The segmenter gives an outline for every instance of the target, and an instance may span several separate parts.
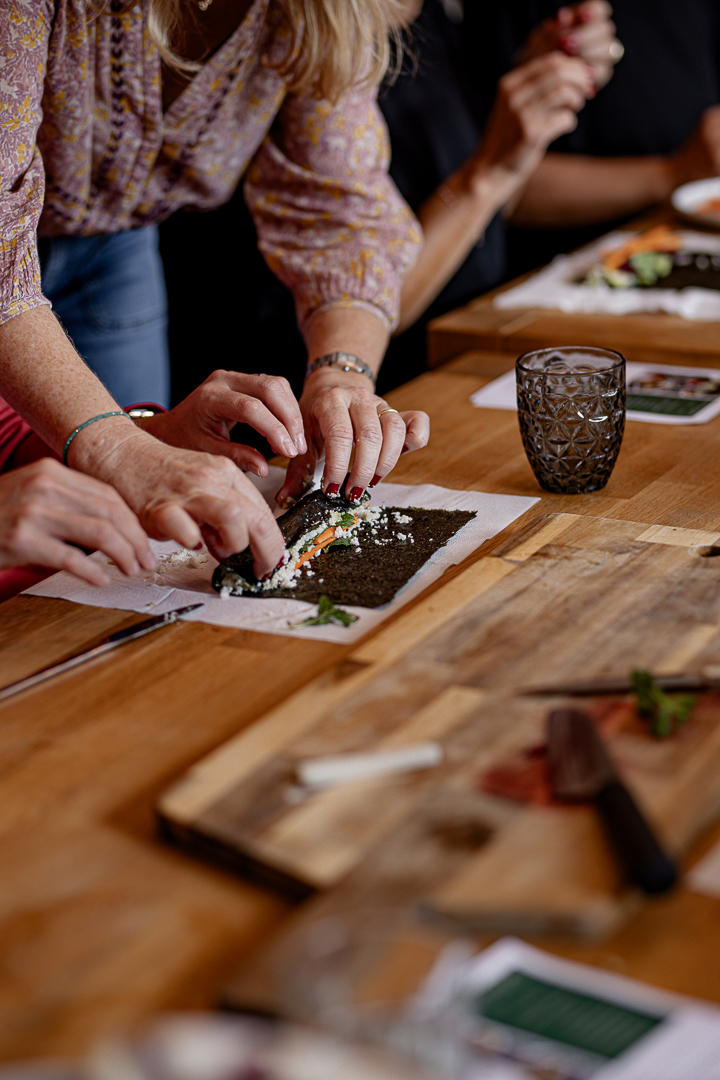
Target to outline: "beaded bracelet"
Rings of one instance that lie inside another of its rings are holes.
[[[115,416],[125,416],[130,418],[126,412],[120,410],[97,415],[91,418],[73,430],[66,441],[62,453],[63,464],[67,466],[67,460],[69,448],[73,440],[77,435],[81,431],[96,421]]]

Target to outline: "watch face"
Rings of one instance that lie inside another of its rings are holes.
[[[150,408],[143,407],[127,410],[127,415],[133,418],[141,418],[156,416],[155,410]]]

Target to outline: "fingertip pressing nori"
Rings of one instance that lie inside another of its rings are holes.
[[[294,588],[273,589],[257,594],[264,598],[280,597],[318,603],[320,595],[327,595],[333,603],[373,608],[389,603],[396,594],[438,549],[445,545],[465,524],[476,516],[476,511],[385,507],[383,517],[375,522],[362,522],[356,532],[360,545],[334,546],[303,566]],[[278,521],[282,530],[284,518],[296,511],[292,533],[295,540],[315,524],[321,524],[329,511],[346,504],[315,493],[325,501],[311,500],[308,511],[299,509],[304,499]],[[244,559],[252,574],[252,558],[244,554],[225,561],[215,571],[213,586],[220,589],[227,570],[237,574],[237,560]],[[322,509],[321,517],[308,516]],[[396,521],[395,514],[410,521]]]
[[[331,512],[341,509],[350,509],[358,505],[345,497],[345,483],[341,492],[334,497],[326,495],[320,488],[310,491],[281,516],[277,520],[287,548],[291,547],[303,534],[327,520]],[[213,572],[212,585],[218,592],[223,586],[223,581],[226,574],[236,575],[248,584],[249,589],[258,584],[253,568],[253,555],[247,547],[243,552],[231,556],[221,562]]]

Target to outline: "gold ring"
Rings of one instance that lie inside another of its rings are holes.
[[[387,413],[396,413],[400,412],[396,409],[388,407],[378,413],[378,418],[386,414]]]

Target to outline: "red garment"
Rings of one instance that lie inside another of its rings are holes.
[[[0,472],[5,472],[12,468],[11,458],[25,441],[34,434],[29,425],[0,397]],[[0,602],[18,594],[55,571],[36,568],[19,567],[0,570]]]
[[[59,458],[34,432],[31,427],[0,397],[0,472],[5,472],[17,467],[29,464],[43,457]],[[28,566],[0,570],[0,603],[16,595],[55,572],[55,570]],[[129,408],[150,408],[156,411],[167,411],[152,403],[142,403]]]
[[[6,471],[9,466],[8,460],[21,444],[32,432],[30,426],[0,397],[0,471]]]

